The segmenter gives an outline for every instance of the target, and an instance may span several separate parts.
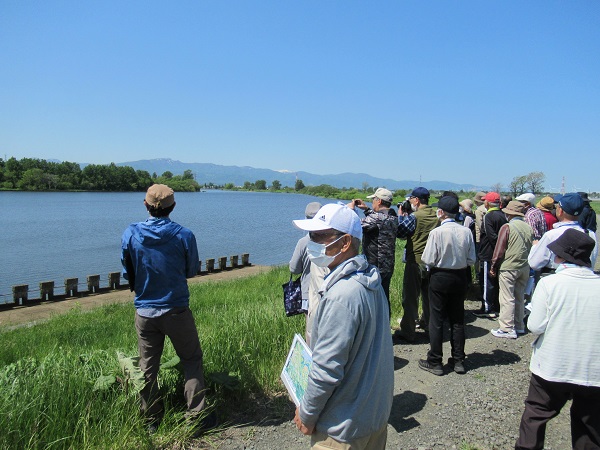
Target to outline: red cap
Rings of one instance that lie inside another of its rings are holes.
[[[499,193],[495,192],[490,192],[485,195],[484,200],[489,202],[492,203],[500,203],[500,197]]]

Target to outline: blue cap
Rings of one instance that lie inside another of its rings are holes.
[[[554,201],[558,203],[563,210],[568,214],[574,216],[580,215],[583,210],[584,206],[584,201],[582,197],[577,193],[566,193],[568,194],[560,195],[554,197]]]
[[[421,198],[427,198],[427,200],[430,196],[430,193],[426,188],[422,187],[417,187],[411,192],[410,196],[412,197]]]

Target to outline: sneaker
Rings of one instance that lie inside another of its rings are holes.
[[[497,319],[499,315],[498,314],[497,312],[491,311],[493,312],[489,312],[485,317],[489,318],[489,319],[493,320]]]
[[[443,369],[441,365],[437,365],[431,364],[428,360],[424,359],[420,359],[418,364],[420,368],[433,374],[439,376],[443,375]]]
[[[453,369],[455,373],[460,374],[465,374],[466,372],[465,368],[463,364],[463,361],[457,360],[453,358],[449,358],[448,361],[448,365]]]
[[[506,332],[500,329],[492,329],[491,332],[493,336],[500,338],[516,339],[517,337],[517,333],[513,330],[509,332]]]

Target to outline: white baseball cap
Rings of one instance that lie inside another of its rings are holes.
[[[307,231],[318,231],[330,229],[334,229],[357,238],[362,239],[362,228],[360,219],[356,213],[351,209],[344,205],[336,204],[326,204],[318,211],[312,219],[297,220],[293,220],[293,224],[298,228]]]
[[[520,195],[514,200],[521,201],[525,201],[531,204],[533,204],[535,201],[535,195],[531,193],[525,193]]]

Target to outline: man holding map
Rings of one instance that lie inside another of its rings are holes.
[[[387,437],[387,424],[392,405],[394,376],[392,339],[389,330],[389,314],[387,301],[377,268],[368,264],[364,255],[359,255],[362,232],[360,219],[353,210],[343,205],[327,204],[311,219],[293,221],[298,228],[309,231],[310,240],[307,246],[307,252],[313,263],[331,270],[320,290],[322,297],[314,318],[311,343],[313,360],[305,392],[296,411],[294,421],[301,432],[311,436],[311,449],[338,448],[385,449]]]

